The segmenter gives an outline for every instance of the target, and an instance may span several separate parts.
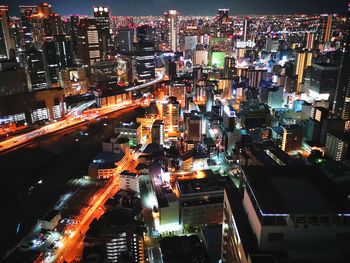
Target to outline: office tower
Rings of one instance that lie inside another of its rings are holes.
[[[45,64],[46,72],[50,84],[55,86],[58,82],[58,69],[64,69],[73,66],[73,53],[71,40],[69,36],[62,35],[58,35],[54,37],[45,37],[43,44],[44,64]]]
[[[300,150],[302,146],[303,136],[303,130],[301,126],[299,125],[290,125],[286,126],[282,126],[283,132],[282,144],[281,147],[283,151],[288,152],[296,151]]]
[[[136,55],[135,58],[135,65],[137,80],[140,81],[144,81],[155,78],[155,56],[154,54],[152,55]]]
[[[235,58],[233,57],[226,56],[224,60],[224,78],[227,78],[232,79],[235,74]]]
[[[14,61],[9,61],[5,60],[7,61],[0,61],[0,97],[15,94],[24,92],[28,91],[26,77],[24,68],[20,68],[18,62]]]
[[[29,91],[33,91],[50,88],[47,81],[45,69],[44,62],[43,52],[41,48],[37,46],[30,46],[26,48],[25,53],[25,68],[27,77],[28,87]]]
[[[0,59],[9,59],[11,50],[15,50],[15,43],[10,27],[10,19],[8,13],[8,6],[6,5],[0,5]]]
[[[161,120],[155,120],[153,124],[152,123],[151,134],[151,139],[152,143],[156,143],[162,145],[164,144],[164,122]]]
[[[60,15],[56,13],[51,13],[48,17],[43,19],[43,25],[44,35],[41,37],[46,36],[51,36],[62,35],[63,33],[63,25],[62,20]]]
[[[90,66],[97,62],[101,61],[102,57],[102,52],[101,54],[100,48],[99,37],[95,19],[86,18],[82,18],[79,23],[78,34],[78,62],[81,64]]]
[[[79,16],[70,16],[69,21],[69,34],[71,37],[73,53],[74,53],[74,57],[77,57],[78,51],[78,35],[79,21]]]
[[[282,108],[284,89],[282,86],[278,86],[277,85],[273,86],[268,89],[267,100],[267,104],[271,109]]]
[[[155,29],[148,25],[142,25],[137,27],[136,32],[137,32],[136,39],[135,48],[137,52],[140,52],[154,55],[155,47]]]
[[[168,10],[168,11],[164,13],[165,24],[164,33],[164,39],[166,44],[168,48],[169,49],[173,51],[178,51],[179,45],[179,36],[178,38],[179,30],[179,12],[176,10]]]
[[[332,23],[333,15],[331,14],[329,14],[325,16],[321,16],[321,21],[323,28],[322,27],[323,34],[322,39],[324,44],[325,43],[331,40],[332,27]]]
[[[298,88],[298,92],[301,92],[301,85],[299,84],[302,84],[304,80],[304,77],[306,68],[312,65],[312,60],[313,56],[312,52],[306,51],[301,51],[297,53],[295,69],[295,75],[297,75],[298,79],[297,78]]]
[[[315,33],[309,32],[305,34],[305,48],[310,51],[313,50],[315,41]]]
[[[102,56],[103,57],[109,54],[110,54],[111,48],[112,46],[113,48],[110,32],[110,11],[107,7],[103,7],[101,6],[99,7],[94,7],[93,12],[94,10],[94,17],[96,21],[96,25],[98,32],[100,48],[101,48]]]
[[[231,33],[232,33],[232,20],[229,16],[229,9],[218,9],[218,13],[215,19],[216,21],[216,27],[215,29],[217,38],[218,37],[224,37]]]
[[[187,137],[187,141],[200,142],[201,142],[202,138],[202,117],[196,113],[189,113],[185,118],[185,125]]]
[[[130,28],[126,27],[128,28],[119,28],[118,30],[118,34],[116,38],[117,51],[123,53],[131,53],[135,51],[135,47],[134,43],[136,43],[136,29],[134,28]]]
[[[260,82],[266,78],[267,74],[267,70],[261,69],[249,68],[244,75],[248,80],[248,85],[249,87],[258,88],[260,84]]]
[[[349,147],[350,138],[348,133],[327,133],[327,135],[325,147],[325,154],[334,160],[338,162],[342,162],[346,160],[347,155]]]
[[[228,180],[225,187],[222,235],[222,262],[228,262],[318,262],[348,262],[348,243],[346,237],[350,234],[349,221],[349,201],[339,186],[335,183],[318,168],[314,166],[274,166],[243,166],[240,188],[237,188],[232,180]]]
[[[167,132],[177,132],[179,129],[180,108],[180,105],[176,98],[177,97],[169,97],[168,99],[162,106],[163,122],[164,120],[165,130]]]
[[[329,100],[330,104],[330,108],[332,108],[337,80],[339,71],[339,67],[332,64],[320,63],[315,63],[317,64],[312,64],[311,71],[310,85],[309,94],[313,97],[319,99]]]
[[[37,7],[38,6],[25,5],[21,5],[20,7],[19,5],[20,11],[20,15],[23,33],[23,36],[21,40],[21,46],[24,46],[32,43],[33,39],[32,30],[33,24],[32,26],[31,16],[36,13]]]
[[[232,106],[233,105],[225,105],[224,108],[222,115],[223,119],[223,124],[224,130],[233,131],[235,128],[235,120],[236,116],[235,111]]]
[[[348,8],[347,31],[347,35],[345,38],[342,49],[342,53],[341,64],[338,76],[335,97],[333,107],[333,111],[336,116],[341,118],[345,120],[350,120],[350,32],[350,2]]]
[[[212,111],[212,107],[214,104],[214,93],[213,86],[208,86],[207,88],[206,86],[205,93],[205,102],[206,112],[210,112]],[[196,92],[197,95],[200,92]]]

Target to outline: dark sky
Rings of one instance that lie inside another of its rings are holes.
[[[165,10],[173,8],[179,10],[184,15],[215,15],[217,8],[230,8],[230,14],[268,14],[291,13],[345,13],[348,0],[52,0],[48,3],[51,3],[55,12],[65,15],[72,14],[92,14],[92,6],[97,5],[104,5],[109,6],[112,11],[112,15],[160,15]],[[0,4],[4,3],[9,5],[11,15],[18,15],[18,6],[21,4],[37,4],[43,2],[43,0],[39,1],[35,0],[0,0]]]

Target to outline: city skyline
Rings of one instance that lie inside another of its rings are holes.
[[[149,0],[145,6],[143,0],[133,0],[124,2],[120,1],[116,1],[104,0],[100,1],[92,0],[83,1],[78,5],[70,6],[68,0],[55,0],[50,2],[55,11],[63,15],[70,15],[74,14],[87,15],[91,15],[93,6],[105,5],[109,7],[113,15],[118,16],[144,16],[148,15],[159,16],[163,15],[164,10],[173,9],[179,10],[181,15],[210,16],[215,15],[218,8],[229,8],[231,15],[251,15],[288,14],[298,14],[341,13],[345,13],[344,8],[347,2],[346,0],[340,0],[333,3],[329,7],[329,1],[325,0],[312,0],[302,1],[296,5],[294,0],[287,0],[283,1],[277,0],[268,0],[264,1],[256,0],[241,1],[233,0],[219,0],[215,1],[209,0],[191,0],[190,2],[183,0]],[[12,1],[2,1],[1,4],[8,4],[11,15],[16,15],[19,9],[19,5],[24,5],[39,4],[45,1],[31,0],[16,0]],[[200,4],[201,8],[197,8]]]

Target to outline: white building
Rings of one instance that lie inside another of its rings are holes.
[[[135,192],[139,193],[139,179],[138,174],[129,172],[130,171],[122,171],[119,178],[120,180],[120,189],[128,190],[132,190]]]

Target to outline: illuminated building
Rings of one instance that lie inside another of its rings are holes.
[[[215,32],[216,34],[215,35],[219,37],[227,36],[228,34],[232,34],[232,20],[229,16],[229,9],[218,9],[218,13],[216,17],[215,16],[216,25]]]
[[[314,49],[315,35],[316,34],[312,33],[308,32],[309,33],[306,33],[305,41],[306,43],[305,48],[310,51]]]
[[[194,52],[193,59],[193,63],[194,65],[198,65],[207,66],[209,64],[208,61],[208,51],[206,50],[197,50],[197,48]]]
[[[266,78],[267,74],[267,70],[265,69],[258,69],[250,67],[251,68],[246,69],[242,69],[240,74],[237,75],[245,77],[248,79],[248,85],[249,87],[258,88],[260,84],[260,82]]]
[[[15,49],[15,42],[11,32],[10,25],[10,19],[8,13],[8,6],[6,5],[0,5],[0,59],[10,59],[10,53],[11,49]]]
[[[227,130],[233,131],[235,127],[235,122],[236,114],[234,108],[233,109],[232,105],[225,105],[224,108],[222,118],[223,116],[223,119],[224,129]]]
[[[120,134],[120,135],[128,137],[130,140],[130,146],[135,146],[141,143],[142,137],[142,125],[139,123],[132,122],[130,123],[122,123],[122,124],[115,127],[114,130],[115,134]]]
[[[210,112],[212,111],[212,107],[214,104],[214,91],[212,86],[208,86],[207,88],[206,86],[205,93],[205,102],[206,112]],[[199,92],[198,92],[199,94],[201,93]]]
[[[330,157],[334,160],[338,162],[342,162],[345,161],[348,154],[349,145],[350,139],[349,134],[345,133],[327,133],[327,135],[325,147],[325,154]]]
[[[27,77],[28,87],[29,91],[33,91],[50,88],[49,87],[48,82],[47,83],[45,68],[43,55],[43,51],[40,49],[34,46],[29,46],[31,47],[26,48],[25,55],[25,68]]]
[[[164,144],[164,136],[165,138],[164,129],[164,122],[161,120],[155,120],[152,126],[151,131],[151,139],[152,143],[156,143],[162,145]]]
[[[65,108],[64,96],[64,92],[62,88],[50,88],[52,89],[40,90],[35,91],[34,95],[35,99],[35,103],[31,111],[31,119],[32,123],[40,121],[51,121],[59,119],[64,117],[66,109]]]
[[[301,126],[297,125],[291,125],[287,126],[282,126],[283,130],[283,135],[281,149],[286,152],[289,152],[296,151],[300,150],[302,146],[303,136],[303,131]]]
[[[332,22],[333,16],[332,14],[328,14],[328,15],[321,16],[321,21],[323,28],[323,35],[322,37],[323,43],[329,42],[331,38],[332,28]]]
[[[345,120],[350,120],[350,33],[349,35],[350,29],[350,3],[348,7],[347,22],[347,35],[345,38],[342,49],[342,54],[340,70],[339,71],[337,83],[335,95],[333,107],[333,111],[336,116],[341,118]]]
[[[108,8],[106,7],[98,6],[100,7],[94,7],[93,9],[94,13],[94,17],[96,21],[96,25],[98,32],[100,48],[101,54],[102,52],[102,57],[107,56],[105,55],[110,54],[110,47],[113,47],[113,44],[111,43],[110,26],[110,12]]]
[[[201,116],[196,114],[197,113],[192,113],[188,114],[184,117],[185,121],[185,127],[187,138],[188,141],[199,142],[203,141],[202,140],[202,118]]]
[[[91,224],[83,242],[85,247],[83,257],[85,262],[89,260],[92,256],[95,260],[97,258],[102,261],[113,262],[126,262],[145,263],[144,246],[144,223],[140,221],[136,221],[133,217],[134,216],[118,210],[116,211],[111,211],[107,212],[95,222]],[[89,248],[93,248],[96,247],[99,253],[93,253],[89,255]]]
[[[245,166],[243,170],[240,187],[238,189],[232,180],[228,180],[225,187],[222,235],[222,262],[231,262],[250,263],[257,262],[347,262],[348,256],[344,253],[348,247],[346,239],[350,232],[349,223],[349,201],[337,185],[319,169],[313,166]]]
[[[155,77],[155,58],[154,54],[150,55],[144,55],[140,54],[135,56],[134,61],[135,59],[135,67],[137,79],[139,81],[144,81],[152,79],[156,78]]]
[[[222,222],[223,200],[223,195],[224,191],[223,184],[225,180],[221,180],[217,177],[210,177],[206,178],[187,180],[178,180],[175,185],[179,200],[180,214],[180,222],[184,227],[189,226],[198,226],[206,224],[218,224]]]
[[[51,13],[48,17],[43,19],[43,25],[44,35],[40,37],[47,36],[53,36],[62,35],[63,33],[63,29],[62,20],[60,15],[56,13]]]
[[[164,102],[162,106],[162,114],[166,132],[177,132],[179,129],[180,108],[180,103],[176,100],[176,97],[169,97],[168,101]]]
[[[233,78],[233,77],[235,74],[235,61],[234,57],[225,56],[224,61],[224,78]]]
[[[340,68],[332,64],[328,64],[322,63],[324,64],[312,64],[311,70],[310,89],[310,96],[320,99],[328,100],[333,103],[337,80],[339,69]]]
[[[180,103],[181,107],[184,107],[185,105],[185,100],[186,88],[185,84],[181,83],[175,83],[173,84],[168,86],[168,95],[172,97],[176,97],[177,101]]]
[[[96,24],[96,20],[89,18],[80,19],[78,30],[78,43],[77,47],[78,51],[78,59],[80,64],[91,66],[97,62],[101,61],[102,57],[103,57],[100,49],[100,45],[98,31]]]
[[[185,52],[193,51],[196,47],[197,45],[198,37],[196,36],[185,36],[185,43],[184,48]]]
[[[271,115],[269,107],[265,104],[261,104],[254,101],[245,101],[240,103],[240,109],[237,115],[238,120],[241,126],[247,129],[266,127],[269,127],[271,124]]]
[[[137,40],[136,37],[136,28],[119,28],[118,30],[118,34],[116,38],[117,51],[123,53],[130,53],[135,51],[135,44]]]
[[[179,36],[178,38],[179,30],[179,12],[176,10],[168,10],[168,11],[164,13],[165,26],[164,31],[164,38],[165,42],[170,50],[175,51],[173,52],[178,51],[179,45]]]
[[[50,84],[53,85],[57,85],[58,81],[58,69],[64,69],[73,66],[73,56],[72,43],[70,37],[62,35],[58,35],[54,37],[45,37],[45,39],[42,46],[43,48],[44,62],[47,76]]]
[[[32,43],[33,39],[32,30],[32,23],[31,18],[32,14],[35,14],[37,10],[37,6],[33,5],[20,5],[19,7],[20,11],[20,15],[23,32],[23,36],[21,42],[21,46],[23,46]]]
[[[58,82],[60,86],[64,89],[65,95],[65,96],[69,96],[82,95],[87,93],[88,91],[88,81],[86,72],[86,68],[82,67],[76,67],[78,68],[73,68],[63,69],[59,70],[58,77]]]
[[[297,53],[296,63],[295,70],[295,75],[299,76],[298,77],[297,83],[299,84],[303,83],[304,79],[304,76],[306,68],[312,65],[312,60],[313,56],[312,52],[306,51],[302,51]],[[302,91],[301,90],[301,87],[298,87],[298,92]]]
[[[119,180],[120,189],[129,190],[131,190],[138,193],[140,192],[139,185],[139,178],[137,173],[132,173],[127,171],[123,171],[120,173]]]
[[[283,102],[284,88],[280,86],[272,86],[272,87],[268,89],[267,100],[267,104],[271,109],[282,108],[283,106]]]

